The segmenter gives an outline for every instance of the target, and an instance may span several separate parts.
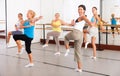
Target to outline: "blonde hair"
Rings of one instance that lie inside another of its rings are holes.
[[[116,15],[113,13],[112,12],[111,17],[114,17]]]
[[[32,18],[34,18],[36,14],[33,10],[28,10],[28,14],[29,12],[32,16]]]

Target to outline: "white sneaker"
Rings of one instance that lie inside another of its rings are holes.
[[[15,54],[20,55],[20,53],[18,52]]]
[[[90,42],[86,42],[85,45],[85,49],[87,49],[87,47],[89,43]]]
[[[30,63],[24,66],[27,68],[28,67],[33,67],[35,65],[32,63]]]
[[[19,54],[22,54],[24,50],[24,48],[21,49]]]
[[[46,44],[42,46],[44,48],[48,46],[48,44]]]
[[[71,50],[67,49],[65,55],[63,56],[68,56],[68,54],[70,51]]]
[[[76,72],[82,72],[82,69],[75,69]]]
[[[89,58],[96,60],[96,57],[92,56]]]
[[[19,53],[18,51],[16,54],[19,55],[23,53],[24,48],[22,48]]]
[[[60,55],[60,52],[57,52],[53,55]]]
[[[6,46],[8,49],[10,47],[9,43],[7,43]]]

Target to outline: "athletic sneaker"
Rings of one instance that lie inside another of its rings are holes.
[[[79,68],[75,69],[76,72],[82,72],[82,69],[77,69]]]
[[[10,47],[9,43],[7,43],[6,46],[8,49]]]
[[[18,52],[15,54],[19,55],[21,53]]]
[[[89,58],[96,60],[96,57],[92,56]]]
[[[44,48],[48,46],[48,44],[46,44],[42,46]]]
[[[24,50],[24,49],[23,47],[20,51],[20,54],[22,54]]]
[[[65,55],[63,56],[68,56],[68,54],[70,51],[71,50],[67,49]]]
[[[18,51],[16,54],[19,55],[23,53],[24,48],[22,48],[19,53]]]
[[[60,55],[60,52],[57,52],[53,55]]]
[[[90,42],[86,42],[85,45],[85,49],[87,49],[87,47],[89,43]]]
[[[35,65],[32,63],[30,63],[24,66],[27,68],[28,67],[33,67]]]

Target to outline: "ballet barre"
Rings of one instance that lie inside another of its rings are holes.
[[[0,20],[0,24],[5,24],[5,20]]]
[[[102,25],[106,27],[106,30],[104,31],[106,34],[106,46],[108,43],[108,32],[110,32],[108,29],[108,27],[114,27],[119,28],[120,26],[120,25],[114,25],[108,24],[104,24]],[[112,32],[113,32],[113,31],[112,30]]]
[[[35,28],[38,29],[43,29],[43,43],[41,44],[45,44],[45,28],[46,30],[45,26],[48,25],[52,25],[50,23],[47,23],[43,24],[35,24],[38,25],[42,25],[44,27],[40,28]]]
[[[37,24],[35,25],[44,26],[41,28],[37,28],[35,29],[39,29],[43,30],[43,44],[45,44],[45,35],[46,31],[44,30],[52,30],[52,27],[44,27],[47,25],[52,25],[49,23],[45,23],[47,24]],[[72,28],[68,27],[61,26],[61,29],[64,31],[72,31],[74,29],[71,27]]]

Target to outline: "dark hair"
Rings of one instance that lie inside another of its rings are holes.
[[[97,10],[97,7],[91,7],[94,8]]]
[[[19,13],[17,14],[23,16],[23,14],[21,13]]]
[[[81,7],[86,11],[86,9],[85,5],[79,5],[78,8]]]

